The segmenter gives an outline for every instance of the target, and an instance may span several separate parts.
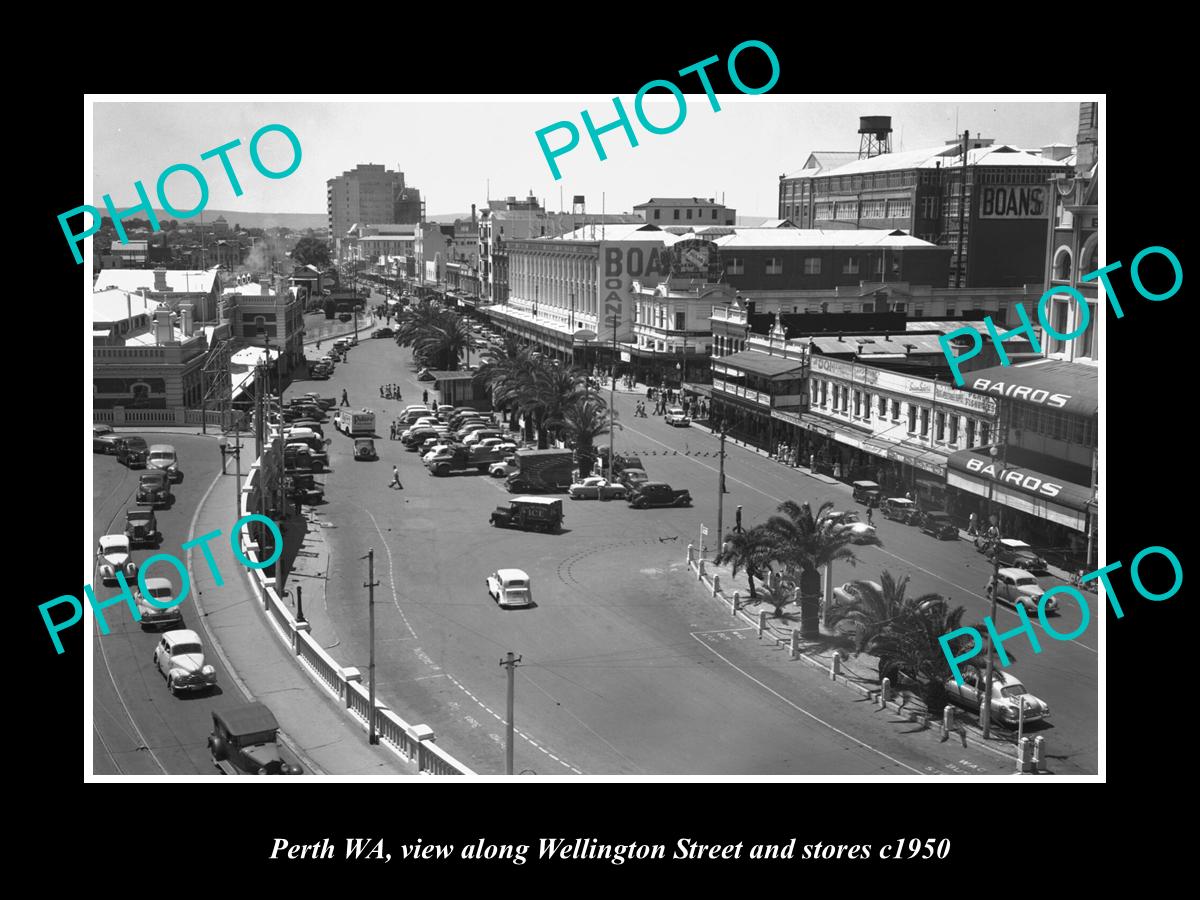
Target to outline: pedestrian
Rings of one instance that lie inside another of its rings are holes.
[[[873,504],[868,500],[867,509],[867,524],[873,526]]]
[[[400,481],[398,468],[394,463],[393,468],[393,477],[392,481],[389,485],[389,488],[394,488],[403,489],[403,486]]]
[[[384,388],[381,384],[379,388],[380,392],[380,397],[383,398],[385,397],[384,392]]]
[[[913,498],[911,491],[907,491],[905,495],[906,499],[907,499],[911,501]]]
[[[316,345],[316,349],[320,349],[321,345],[321,340],[317,340]]]
[[[347,390],[343,389],[342,393],[340,406],[349,406]]]
[[[842,467],[840,461],[835,463],[833,469],[833,477],[836,479],[841,479],[842,475]]]
[[[977,516],[975,512],[972,512],[969,517],[969,521],[968,534],[971,536],[976,536],[978,532],[977,527]]]
[[[423,403],[428,406],[429,398],[428,391],[427,389],[423,391]]]

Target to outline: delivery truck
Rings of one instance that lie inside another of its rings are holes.
[[[339,409],[334,420],[335,427],[344,434],[351,436],[375,436],[375,415],[373,411],[364,408],[358,411],[346,407]]]
[[[425,461],[426,466],[433,476],[446,476],[452,473],[473,470],[486,474],[494,463],[502,461],[504,457],[502,453],[486,448],[477,447],[471,448],[461,444],[453,444]]]
[[[566,491],[572,483],[575,465],[573,451],[565,449],[551,449],[541,450],[530,449],[517,451],[513,454],[518,469],[506,478],[506,489],[511,493],[527,493],[543,491]]]

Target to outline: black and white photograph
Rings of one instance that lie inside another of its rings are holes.
[[[766,84],[774,54],[750,41],[715,93],[692,72],[625,98],[506,96],[191,97],[90,95],[87,110],[89,197],[59,217],[66,261],[89,274],[92,457],[87,462],[88,589],[39,606],[48,645],[83,631],[88,704],[85,780],[259,776],[605,780],[752,777],[1103,779],[1101,624],[1107,613],[1101,388],[1107,310],[1117,275],[1126,306],[1170,298],[1183,278],[1172,248],[1154,246],[1110,272],[1102,235],[1103,95],[930,99],[774,95]],[[1179,590],[1179,558],[1156,544],[1137,559],[1139,594],[1159,601]],[[441,140],[470,120],[475,140]]]

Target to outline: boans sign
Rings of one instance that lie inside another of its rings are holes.
[[[632,282],[637,279],[643,286],[656,286],[669,275],[671,264],[670,251],[657,241],[608,243],[601,241],[599,251],[600,282],[603,289],[597,325],[598,340],[612,340],[615,320],[617,341],[632,340],[633,310]]]

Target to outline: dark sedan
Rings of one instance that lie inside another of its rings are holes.
[[[953,540],[959,538],[958,529],[946,512],[942,510],[932,510],[922,513],[920,527],[922,532],[936,537],[940,539],[948,539]]]
[[[630,492],[627,497],[628,502],[633,508],[640,509],[656,506],[690,506],[692,502],[689,491],[685,489],[672,489],[667,483],[645,482]]]

